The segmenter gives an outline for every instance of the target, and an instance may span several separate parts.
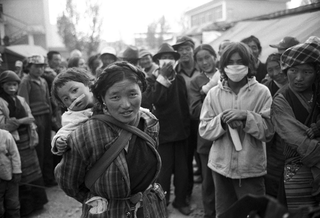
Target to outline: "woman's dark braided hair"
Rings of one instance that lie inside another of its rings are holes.
[[[95,83],[92,85],[91,90],[94,96],[98,101],[101,107],[103,103],[102,97],[104,96],[109,88],[116,83],[123,80],[124,79],[128,79],[138,84],[143,93],[146,89],[147,85],[145,77],[145,73],[140,69],[136,67],[128,62],[124,61],[118,61],[113,63],[103,70],[103,71],[98,77]],[[96,109],[99,108],[99,104],[98,106],[97,104]]]

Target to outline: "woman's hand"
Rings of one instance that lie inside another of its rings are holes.
[[[173,67],[174,66],[170,63],[164,63],[164,65],[160,69],[159,71],[162,76],[169,79],[171,78],[174,72]]]
[[[18,122],[21,124],[30,124],[34,122],[36,120],[32,117],[27,117],[19,119],[18,118]]]
[[[242,110],[229,109],[224,111],[221,117],[222,122],[228,124],[229,126],[231,122],[235,121],[241,121],[241,122],[246,120],[247,116],[247,112],[243,110]],[[232,124],[230,125],[237,126],[240,124],[238,122],[236,124]]]

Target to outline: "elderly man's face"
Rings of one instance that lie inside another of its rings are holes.
[[[180,55],[180,61],[185,62],[189,62],[193,60],[193,48],[189,45],[183,45],[179,46],[177,50]]]

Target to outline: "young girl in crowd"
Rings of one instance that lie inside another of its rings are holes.
[[[272,97],[267,87],[257,82],[253,74],[254,59],[250,48],[245,44],[238,42],[232,42],[225,48],[220,61],[220,70],[223,81],[209,91],[203,103],[200,116],[199,133],[201,137],[213,141],[210,152],[208,166],[212,169],[215,191],[216,214],[218,217],[230,207],[234,203],[247,194],[264,195],[265,191],[264,179],[263,177],[266,173],[266,151],[265,142],[271,139],[273,135],[273,127],[270,119],[266,112],[269,110],[272,102]]]
[[[62,116],[62,127],[56,134],[53,138],[51,145],[52,145],[52,153],[57,155],[61,155],[68,149],[66,141],[68,135],[78,127],[82,123],[88,120],[92,115],[92,108],[94,101],[93,94],[90,89],[91,79],[85,69],[79,68],[69,68],[64,72],[59,74],[54,80],[52,86],[52,95],[55,100],[60,106],[68,108],[68,110]]]

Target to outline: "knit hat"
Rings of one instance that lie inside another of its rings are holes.
[[[193,40],[191,40],[193,39],[187,36],[183,36],[179,38],[178,37],[176,44],[175,44],[172,46],[174,50],[178,50],[178,48],[182,45],[190,45],[193,49],[195,45],[195,44]]]
[[[180,58],[180,54],[173,49],[172,46],[167,43],[163,43],[159,48],[159,51],[154,55],[152,59],[154,60],[152,61],[156,61],[160,59],[161,55],[166,54],[164,53],[169,53],[173,55],[176,61],[177,60]]]
[[[145,56],[147,55],[151,55],[152,57],[152,55],[148,50],[144,49],[140,49],[139,52],[139,59],[140,59]]]
[[[3,84],[10,81],[15,81],[19,83],[19,85],[21,81],[18,75],[14,72],[10,70],[7,70],[1,73],[0,74],[0,84]]]
[[[44,56],[40,55],[33,55],[27,58],[28,64],[44,65],[46,64],[46,61]]]
[[[296,38],[288,36],[284,37],[278,44],[269,45],[270,47],[280,49],[287,49],[300,43]]]
[[[137,47],[133,46],[128,46],[124,51],[122,57],[124,59],[128,59],[126,60],[133,59],[139,59],[139,52]]]
[[[287,70],[287,69],[296,65],[300,65],[308,63],[315,63],[320,64],[320,38],[315,36],[311,36],[306,42],[289,48],[282,54],[281,59],[281,69],[283,70]]]
[[[196,56],[199,51],[204,50],[208,51],[210,54],[216,58],[217,56],[215,51],[212,47],[211,45],[207,44],[201,44],[203,45],[199,45],[194,51],[194,58],[196,61]]]

